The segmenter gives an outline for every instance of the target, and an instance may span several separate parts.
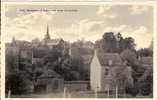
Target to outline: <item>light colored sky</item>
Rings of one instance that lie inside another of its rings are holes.
[[[92,41],[93,42],[97,40],[102,38],[102,35],[106,32],[112,31],[116,33],[120,32],[124,38],[130,36],[134,38],[137,46],[137,48],[141,48],[148,47],[150,44],[152,40],[153,34],[153,9],[151,6],[141,5],[112,5],[114,6],[108,5],[74,5],[76,6],[69,5],[65,6],[61,5],[25,5],[7,5],[5,8],[6,23],[5,28],[6,32],[5,36],[7,42],[12,40],[13,35],[16,39],[24,40],[28,40],[30,41],[35,38],[43,39],[44,36],[46,32],[47,23],[49,26],[51,38],[58,38],[60,37],[68,41],[75,41],[79,39],[83,39]],[[44,9],[49,10],[46,12],[40,9]],[[63,12],[62,12],[58,10],[67,10]],[[35,11],[27,11],[29,10],[37,10]],[[54,11],[57,10],[59,11]]]

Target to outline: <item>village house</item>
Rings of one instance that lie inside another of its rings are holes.
[[[44,74],[43,74],[39,77],[37,78],[36,83],[34,90],[34,92],[39,93],[44,93],[55,92],[59,92],[63,91],[64,85],[64,79],[58,74],[54,71],[52,70],[47,70],[49,71],[45,71]]]
[[[96,91],[109,91],[116,90],[116,88],[124,92],[125,84],[126,72],[131,78],[131,68],[125,64],[125,62],[121,60],[120,55],[117,53],[100,53],[95,50],[94,55],[91,62],[90,77],[90,82],[91,90]]]

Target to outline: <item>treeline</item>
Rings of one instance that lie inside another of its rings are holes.
[[[134,50],[135,50],[135,46],[136,46],[134,42],[134,39],[131,37],[127,37],[125,38],[121,36],[123,35],[119,34],[121,33],[115,34],[112,32],[105,32],[101,40],[96,41],[96,45],[98,48],[102,48],[103,50],[103,52],[114,53],[120,53],[125,50],[127,49]]]

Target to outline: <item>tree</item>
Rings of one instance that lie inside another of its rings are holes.
[[[6,88],[6,92],[7,94],[9,90],[11,90],[11,94],[25,94],[31,92],[30,90],[31,86],[30,88],[31,85],[31,81],[27,78],[29,77],[27,73],[23,72],[16,72],[12,73],[6,76],[6,84],[5,82]]]
[[[128,49],[135,50],[135,46],[134,39],[130,37],[128,37],[123,40],[124,49]]]
[[[96,41],[96,47],[98,48],[102,48],[104,52],[109,52],[113,53],[112,52],[116,53],[120,53],[126,49],[128,49],[135,50],[135,46],[134,39],[132,37],[128,37],[124,38],[122,37],[121,33],[114,34],[113,32],[106,32],[105,34],[104,32],[103,38],[100,40]]]
[[[137,58],[137,55],[135,51],[132,51],[128,49],[124,51],[121,54],[122,59],[127,61],[129,63],[127,63],[130,67],[131,65],[131,67],[133,71],[132,70],[132,75],[134,83],[134,86],[132,87],[128,87],[126,88],[126,92],[132,94],[132,96],[136,96],[141,90],[143,92],[140,92],[144,95],[149,95],[147,94],[151,93],[152,85],[152,77],[151,73],[152,73],[150,69],[144,69],[140,63],[139,62]]]
[[[116,52],[117,50],[117,41],[115,36],[113,32],[106,32],[105,34],[104,32],[103,39],[103,45],[102,46],[105,52]]]
[[[137,52],[138,56],[143,56],[141,57],[145,56],[143,57],[152,56],[153,56],[153,51],[151,49],[147,48],[142,48],[144,49],[139,49]]]
[[[138,80],[139,85],[140,87],[140,91],[142,95],[149,95],[153,93],[153,70],[151,69],[147,69],[143,74]]]
[[[62,75],[63,76],[65,80],[69,81],[74,80],[84,80],[85,76],[83,76],[85,72],[84,73],[83,65],[84,67],[82,59],[76,58],[72,58],[70,57],[65,59],[61,62],[60,68],[59,66],[55,68],[55,71]]]
[[[44,58],[44,64],[48,64],[46,63],[50,62],[52,63],[58,60],[62,55],[60,51],[56,48],[57,49],[54,49],[47,51],[47,53]]]
[[[131,66],[133,70],[136,70],[134,71],[139,72],[139,69],[141,69],[141,67],[139,63],[137,58],[136,51],[128,49],[124,50],[121,54],[120,53],[122,60],[126,61],[125,60],[127,61],[127,65]]]

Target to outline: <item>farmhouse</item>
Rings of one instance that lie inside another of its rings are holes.
[[[130,78],[131,76],[131,68],[125,64],[125,62],[121,60],[120,55],[117,53],[99,53],[95,50],[93,58],[91,62],[90,71],[90,85],[92,90],[95,91],[104,91],[116,89],[117,86],[119,89],[124,90],[125,86],[125,82],[126,82],[124,79],[129,76]]]

